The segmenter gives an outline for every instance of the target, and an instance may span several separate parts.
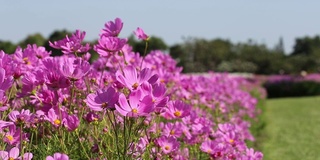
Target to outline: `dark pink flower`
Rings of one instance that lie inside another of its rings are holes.
[[[115,104],[117,103],[119,99],[119,95],[113,87],[110,87],[106,90],[101,90],[99,88],[96,92],[96,93],[89,94],[87,97],[86,102],[90,109],[94,111],[101,111],[104,109],[113,109],[115,108]]]
[[[161,83],[157,83],[153,85],[152,85],[148,83],[143,83],[141,86],[142,90],[142,91],[147,92],[143,94],[148,94],[152,96],[153,103],[155,104],[155,112],[160,113],[164,111],[164,107],[165,107],[169,99],[167,95],[166,94],[166,89],[165,85]]]
[[[11,76],[6,76],[6,71],[2,68],[0,68],[0,90],[6,91],[6,90],[12,86],[13,82],[13,77]]]
[[[178,122],[174,123],[166,123],[163,128],[162,133],[162,135],[168,136],[166,137],[172,136],[176,138],[179,138],[181,136],[182,132],[182,127],[180,123]]]
[[[139,90],[135,91],[130,93],[128,101],[124,94],[120,94],[119,99],[119,104],[116,104],[116,109],[121,115],[131,117],[145,116],[149,114],[154,110],[154,106],[152,101],[152,97],[149,95],[142,97],[142,92]]]
[[[77,129],[80,123],[80,122],[77,116],[75,115],[67,115],[67,117],[65,117],[62,121],[63,125],[67,128],[68,131],[73,131]]]
[[[82,77],[87,75],[90,70],[90,66],[89,62],[82,60],[84,59],[78,58],[74,58],[70,57],[68,58],[64,58],[61,63],[60,70],[62,74],[63,75],[71,81],[76,81],[82,78]]]
[[[62,117],[66,114],[59,114],[64,111],[59,110],[61,111],[55,111],[52,107],[48,112],[47,117],[46,115],[46,120],[50,122],[50,123],[56,127],[60,127],[62,125],[62,121],[64,117]]]
[[[15,124],[13,122],[9,122],[0,120],[0,129],[13,125]]]
[[[95,121],[99,121],[101,118],[99,115],[93,112],[89,112],[84,118],[88,123],[95,122]]]
[[[45,49],[45,47],[39,46],[39,48],[36,44],[30,45],[32,44],[28,44],[26,49],[23,50],[24,54],[30,55],[34,56],[39,59],[43,59],[50,56],[50,52],[47,52]],[[24,59],[27,60],[29,59]]]
[[[8,108],[7,104],[8,100],[6,96],[5,95],[5,91],[1,90],[0,91],[0,112],[3,111],[7,110]]]
[[[165,114],[169,115],[172,118],[182,118],[189,115],[190,114],[191,106],[187,104],[180,100],[175,100],[177,101],[169,101],[167,105],[168,108],[167,109]]]
[[[255,152],[254,149],[250,148],[251,149],[246,149],[246,155],[243,156],[242,159],[247,160],[259,160],[263,159],[263,154],[260,152]]]
[[[208,153],[209,154],[214,154],[214,148],[216,144],[215,142],[210,140],[207,140],[205,141],[201,144],[200,149],[204,152]]]
[[[68,155],[61,153],[54,153],[53,158],[52,156],[48,156],[47,155],[46,160],[69,160],[69,159]]]
[[[147,68],[144,68],[138,75],[136,68],[132,66],[126,66],[123,70],[123,74],[121,70],[118,70],[116,73],[116,78],[120,83],[126,87],[131,90],[135,90],[143,83],[148,81],[152,76],[151,70]]]
[[[64,88],[69,87],[71,83],[70,84],[70,80],[60,74],[56,72],[46,72],[46,80],[45,84],[52,89],[55,90],[62,88]]]
[[[122,39],[117,37],[109,37],[103,36],[98,40],[98,44],[94,46],[95,51],[96,51],[102,56],[103,56],[107,57],[112,55],[117,52],[121,51],[121,50],[127,42],[127,40],[126,39]]]
[[[11,145],[18,144],[20,143],[20,133],[21,129],[19,127],[17,130],[16,125],[10,125],[9,127],[8,125],[8,130],[9,128],[8,133],[7,131],[3,137],[4,138],[4,142],[5,142]]]
[[[33,157],[32,153],[26,153],[21,157],[19,157],[20,152],[19,149],[20,148],[14,147],[8,152],[6,151],[0,151],[0,159],[3,160],[22,160],[20,159],[25,160],[31,160]]]
[[[142,31],[144,30],[138,27],[134,33],[137,37],[139,39],[146,41],[149,39],[149,36],[144,33],[146,32]]]
[[[61,49],[63,53],[67,54],[72,53],[83,53],[87,52],[90,48],[90,44],[88,43],[84,45],[82,45],[82,42],[84,38],[86,33],[84,32],[79,31],[81,30],[76,30],[76,31],[70,38],[67,34],[66,38],[63,39],[58,41],[50,42],[49,41],[50,46],[56,49]]]
[[[179,143],[176,138],[172,137],[162,136],[156,140],[156,143],[161,149],[164,154],[168,154],[172,152],[177,150],[179,147],[180,146]]]
[[[8,116],[10,120],[18,125],[19,124],[23,124],[28,123],[31,116],[30,110],[26,110],[22,109],[20,112],[16,110],[10,112],[10,114]]]
[[[113,21],[107,21],[109,22],[105,23],[105,27],[102,31],[102,35],[108,37],[117,37],[121,31],[123,27],[123,23],[121,19],[120,18],[116,18],[113,23]]]

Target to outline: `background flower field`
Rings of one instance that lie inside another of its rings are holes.
[[[60,51],[62,56],[50,56],[51,52],[40,46],[29,44],[24,48],[18,47],[12,55],[0,50],[0,104],[1,109],[0,126],[0,158],[6,159],[178,159],[262,159],[263,154],[248,146],[246,142],[256,140],[250,132],[251,122],[256,122],[261,111],[257,106],[259,99],[264,99],[266,94],[259,84],[250,81],[244,78],[231,76],[227,74],[210,72],[206,76],[183,74],[182,68],[177,66],[177,62],[166,53],[158,50],[148,52],[149,37],[140,27],[134,32],[137,38],[145,44],[143,53],[134,52],[126,39],[118,36],[123,27],[122,19],[117,18],[113,21],[107,22],[101,32],[98,42],[93,45],[83,42],[85,32],[78,30],[62,39],[50,42],[50,46]],[[98,59],[91,61],[90,49],[94,49],[99,55]]]

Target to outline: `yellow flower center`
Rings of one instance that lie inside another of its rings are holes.
[[[32,64],[30,63],[32,62],[28,61],[28,57],[24,57],[26,58],[23,58],[24,63],[28,65]]]
[[[13,136],[9,135],[6,136],[6,137],[9,141],[13,141]]]
[[[132,109],[132,111],[134,114],[138,113],[138,110],[136,109]]]
[[[61,123],[62,122],[58,119],[54,120],[54,122],[55,125],[60,125]]]
[[[234,140],[232,139],[229,140],[230,143],[234,143]]]
[[[134,83],[132,86],[133,89],[138,89],[136,88],[140,85],[138,83]]]
[[[170,133],[170,135],[174,135],[175,134],[174,130],[171,130]]]
[[[109,103],[106,102],[102,103],[102,108],[107,108],[108,104]]]
[[[9,160],[14,160],[14,158],[10,157]]]
[[[181,116],[181,112],[180,111],[176,111],[175,113],[174,111],[174,115],[177,117],[180,117]]]
[[[166,150],[170,150],[170,146],[165,146],[164,149]]]

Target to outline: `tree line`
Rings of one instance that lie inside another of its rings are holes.
[[[320,36],[296,38],[292,53],[285,54],[284,50],[283,41],[281,37],[278,43],[273,48],[269,48],[264,44],[260,44],[250,40],[246,42],[234,43],[226,39],[215,39],[209,40],[198,38],[188,38],[181,43],[169,46],[160,38],[152,35],[149,40],[148,51],[157,49],[167,51],[171,56],[177,60],[178,64],[184,68],[183,72],[205,72],[209,71],[222,72],[243,72],[259,74],[297,74],[304,70],[309,73],[320,72]],[[61,52],[49,46],[49,41],[54,41],[62,39],[67,35],[72,34],[66,30],[56,30],[48,38],[44,38],[41,34],[37,33],[28,36],[17,44],[15,44],[9,41],[0,41],[0,49],[7,53],[13,53],[18,45],[23,48],[30,44],[36,44],[39,46],[43,46],[48,50],[52,52],[52,55],[61,55]],[[132,34],[128,39],[128,43],[133,47],[133,50],[142,54],[144,54],[145,42],[136,40]],[[90,50],[95,58],[97,55],[94,50]],[[92,44],[97,43],[94,40]]]

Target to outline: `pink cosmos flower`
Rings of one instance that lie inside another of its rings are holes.
[[[98,40],[98,44],[94,46],[94,50],[98,52],[101,56],[108,57],[121,50],[127,42],[127,40],[126,39],[122,39],[117,37],[109,37],[103,36]]]
[[[138,27],[134,33],[137,37],[139,39],[146,41],[149,39],[149,36],[144,33],[146,32],[142,31],[144,30]]]
[[[10,125],[9,127],[8,125],[8,130],[9,128],[8,132],[5,133],[3,137],[3,141],[11,145],[18,144],[20,143],[20,133],[21,129],[19,128],[17,129],[16,125]]]
[[[176,138],[172,137],[162,136],[156,140],[156,143],[161,149],[164,154],[168,154],[172,152],[177,150],[179,147],[180,146],[179,143]]]
[[[132,66],[126,66],[123,70],[123,75],[120,69],[116,73],[116,79],[123,85],[132,91],[137,89],[142,83],[147,82],[152,77],[152,73],[150,69],[146,68],[144,68],[138,75],[136,68]]]
[[[61,114],[61,116],[60,116],[58,111],[55,111],[52,107],[51,110],[50,108],[46,117],[46,120],[50,122],[50,123],[56,127],[58,127],[62,125],[62,121],[64,117],[62,117],[66,114]],[[62,112],[64,111],[59,111]]]
[[[90,44],[88,43],[85,45],[83,45],[81,44],[85,36],[86,32],[81,32],[80,30],[76,30],[76,31],[70,38],[67,34],[66,38],[63,39],[58,41],[50,42],[49,41],[50,46],[56,49],[61,49],[63,53],[67,54],[72,53],[83,53],[87,52],[90,48]]]
[[[89,123],[96,121],[101,120],[101,117],[97,114],[93,112],[90,112],[83,118]]]
[[[182,128],[181,123],[177,122],[175,123],[167,123],[165,124],[163,129],[161,133],[163,134],[161,135],[164,135],[168,137],[171,136],[176,137],[174,138],[179,138],[182,134]]]
[[[153,85],[152,85],[148,83],[144,83],[141,85],[142,91],[146,92],[144,94],[152,96],[153,102],[155,105],[155,112],[160,113],[162,113],[164,111],[164,107],[165,107],[169,99],[169,98],[166,94],[166,89],[165,85],[161,83],[157,83]],[[150,78],[148,82],[150,82]]]
[[[29,122],[29,120],[32,114],[30,114],[30,110],[26,110],[22,109],[21,112],[20,112],[16,110],[10,112],[8,116],[10,120],[18,125],[19,124],[23,124]]]
[[[1,90],[0,91],[0,111],[4,111],[8,109],[7,103],[8,101],[7,97],[5,95],[5,91]]]
[[[99,88],[96,92],[96,93],[89,94],[87,97],[86,102],[90,109],[94,111],[101,111],[104,109],[113,109],[115,108],[115,104],[117,103],[119,99],[119,95],[113,87],[110,87],[106,90],[101,90]]]
[[[54,153],[53,158],[52,156],[48,156],[47,155],[46,160],[69,160],[69,159],[68,155],[61,153]]]
[[[31,153],[26,153],[21,157],[19,157],[20,152],[19,149],[20,148],[14,147],[8,152],[6,151],[0,151],[0,159],[3,160],[30,160],[33,158],[33,154]]]
[[[26,49],[23,50],[24,54],[31,55],[39,59],[43,59],[47,57],[49,57],[50,53],[51,52],[47,52],[45,49],[45,47],[39,46],[39,48],[36,44],[30,45],[32,44],[28,44]],[[24,59],[27,60],[29,59]]]
[[[87,75],[90,70],[90,66],[89,62],[82,60],[84,59],[78,58],[74,58],[70,57],[68,58],[64,58],[60,64],[61,64],[60,69],[61,73],[71,81],[76,81],[82,78],[82,77]]]
[[[6,91],[6,90],[12,86],[13,82],[13,77],[11,76],[6,76],[6,71],[2,68],[0,68],[0,90]]]
[[[216,144],[215,142],[210,140],[207,140],[205,141],[201,144],[200,149],[204,152],[208,153],[209,154],[215,154],[213,152],[215,151],[213,150]]]
[[[250,148],[251,149],[246,149],[246,155],[245,155],[241,158],[244,160],[259,160],[263,159],[263,154],[260,152],[255,152],[254,149]]]
[[[56,72],[47,72],[46,77],[45,75],[46,80],[45,84],[49,86],[50,88],[51,89],[56,90],[60,88],[65,88],[71,85],[70,80],[60,74]]]
[[[7,127],[11,125],[15,125],[14,124],[13,122],[9,122],[1,120],[0,121],[0,130],[5,127]]]
[[[80,122],[77,116],[75,115],[68,115],[67,117],[62,120],[63,125],[67,128],[68,131],[73,131],[77,129],[80,123]]]
[[[123,23],[121,19],[120,18],[116,18],[113,23],[113,21],[108,21],[110,22],[105,23],[105,27],[102,31],[102,35],[108,37],[117,37],[121,31],[123,27]]]
[[[142,92],[139,90],[135,91],[130,93],[128,101],[124,94],[120,94],[119,99],[119,104],[116,104],[116,109],[121,115],[131,117],[145,116],[149,114],[154,110],[154,106],[152,101],[152,97],[149,95],[142,97]]]
[[[168,108],[167,109],[165,115],[167,115],[172,118],[182,118],[189,115],[190,114],[191,106],[185,103],[180,100],[175,100],[177,101],[169,101],[167,105]]]

